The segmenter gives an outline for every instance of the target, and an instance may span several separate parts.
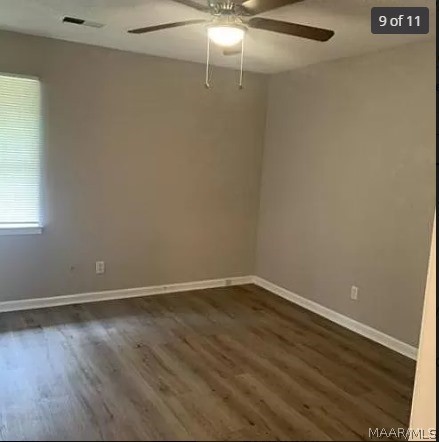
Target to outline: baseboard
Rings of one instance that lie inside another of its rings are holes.
[[[418,349],[410,345],[388,335],[373,328],[334,311],[308,299],[302,297],[288,290],[259,277],[253,276],[253,283],[283,298],[317,314],[365,337],[370,339],[416,361]]]
[[[130,298],[191,291],[205,289],[248,284],[253,282],[253,277],[249,276],[235,277],[179,283],[127,289],[113,290],[57,296],[51,297],[0,302],[0,313],[5,312],[34,309],[66,305],[70,305],[102,301]]]
[[[112,290],[51,297],[0,302],[0,312],[7,312],[86,303],[157,295],[231,286],[241,285],[253,283],[283,298],[330,320],[346,328],[372,340],[410,358],[416,360],[418,349],[390,336],[312,301],[302,297],[288,290],[257,276],[243,276],[226,278],[144,287],[128,289]]]

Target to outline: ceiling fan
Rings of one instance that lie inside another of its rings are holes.
[[[241,53],[241,66],[240,87],[242,87],[242,69],[245,33],[251,28],[263,30],[323,42],[328,40],[335,34],[332,30],[260,17],[258,15],[280,7],[297,3],[304,0],[208,0],[205,5],[192,0],[173,0],[174,2],[182,4],[202,12],[210,14],[208,19],[196,19],[163,24],[128,30],[132,34],[142,34],[172,28],[203,23],[207,23],[207,39],[208,43],[206,77],[206,86],[209,87],[208,81],[209,59],[209,45],[210,41],[223,48],[223,55],[233,55]],[[241,43],[240,48],[237,46]]]
[[[172,0],[202,12],[211,14],[211,19],[197,19],[157,25],[129,30],[128,33],[141,34],[171,28],[204,23],[209,23],[208,28],[209,38],[218,45],[226,47],[234,46],[242,40],[249,27],[323,42],[328,40],[334,35],[334,31],[315,27],[254,16],[284,6],[300,2],[304,0],[207,0],[207,4],[203,5],[193,0]]]

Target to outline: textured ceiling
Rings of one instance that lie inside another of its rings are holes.
[[[306,0],[262,15],[267,17],[333,29],[336,35],[328,42],[322,43],[251,29],[246,36],[245,69],[258,72],[273,73],[288,70],[322,61],[375,51],[407,43],[435,38],[435,0]],[[204,63],[206,50],[206,32],[204,24],[159,31],[142,35],[127,34],[126,29],[182,20],[207,17],[203,13],[169,0],[0,0],[0,28],[25,33],[155,55]],[[428,6],[430,10],[430,35],[371,35],[370,30],[370,9],[374,6]],[[239,56],[223,56],[219,48],[214,48],[212,56],[214,65],[239,68]],[[66,15],[104,23],[104,28],[97,29],[62,23],[61,18]]]

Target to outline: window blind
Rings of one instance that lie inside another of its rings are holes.
[[[39,204],[40,188],[40,83],[37,79],[5,75],[0,74],[0,228],[13,228],[40,226],[40,213]]]

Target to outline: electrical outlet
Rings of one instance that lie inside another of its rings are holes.
[[[351,289],[351,296],[350,294],[351,299],[356,301],[357,299],[358,301],[358,291],[359,291],[358,287],[354,286],[352,286]]]
[[[96,264],[96,274],[104,274],[105,272],[105,262],[103,261],[97,261]]]

